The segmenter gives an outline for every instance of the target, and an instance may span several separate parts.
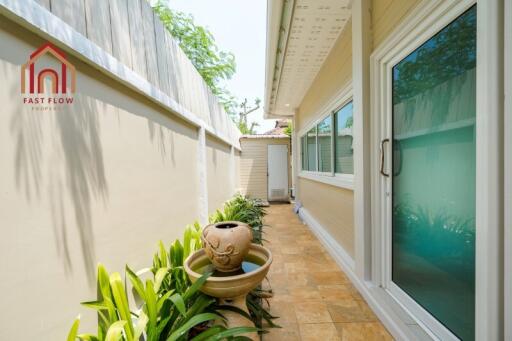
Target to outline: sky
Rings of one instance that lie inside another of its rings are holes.
[[[246,97],[253,104],[255,98],[260,98],[262,102],[259,109],[248,116],[249,123],[255,121],[261,125],[255,129],[259,134],[274,128],[275,120],[263,120],[264,80],[265,76],[266,18],[266,0],[169,0],[168,3],[171,8],[193,15],[195,24],[207,27],[214,37],[218,46],[222,50],[232,52],[235,56],[237,66],[236,73],[225,85],[228,90],[241,100]]]

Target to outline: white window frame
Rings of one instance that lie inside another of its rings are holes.
[[[318,128],[316,131],[317,136],[316,153],[316,157],[317,171],[307,171],[302,169],[302,142],[300,145],[300,152],[299,154],[301,158],[300,163],[301,167],[298,176],[302,178],[323,183],[342,188],[352,190],[354,189],[354,174],[349,174],[335,173],[335,157],[334,138],[331,139],[331,172],[320,172],[319,161],[318,134]],[[352,84],[350,83],[343,87],[319,112],[316,119],[303,126],[303,128],[299,130],[298,135],[299,141],[310,130],[321,122],[327,117],[331,116],[331,129],[334,133],[334,112],[340,109],[353,100],[352,89]]]
[[[512,1],[505,1],[504,30],[504,91],[505,95],[504,112],[504,184],[505,195],[504,196],[504,215],[504,238],[505,242],[504,263],[504,305],[505,309],[504,314],[505,327],[504,334],[504,340],[512,340],[512,213],[510,209],[512,206],[512,180],[509,175],[512,174],[512,64],[511,60],[512,56]]]
[[[498,299],[504,295],[499,289],[500,267],[499,237],[501,236],[500,186],[503,186],[503,179],[499,177],[500,170],[499,155],[502,150],[500,143],[500,87],[500,67],[496,61],[502,59],[496,56],[503,53],[498,42],[502,37],[499,17],[503,10],[500,0],[478,1],[477,8],[477,97],[476,132],[477,136],[476,197],[476,262],[475,317],[476,339],[489,340],[502,339],[502,330]],[[476,0],[447,1],[439,0],[423,0],[411,13],[408,17],[372,55],[370,60],[372,117],[371,125],[372,165],[372,281],[386,290],[387,294],[405,309],[413,320],[435,339],[450,340],[458,340],[451,332],[391,281],[391,204],[389,199],[392,195],[391,180],[380,175],[380,143],[383,139],[391,137],[391,85],[392,67],[476,3]],[[390,169],[391,142],[384,146],[386,157],[384,169]]]

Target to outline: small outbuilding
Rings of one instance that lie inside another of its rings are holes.
[[[288,125],[287,121],[281,120],[276,122],[276,127],[270,131],[263,134],[249,135],[243,135],[240,139],[241,150],[240,163],[240,179],[241,193],[268,202],[289,202],[292,184],[291,169],[291,149],[290,138],[285,132]]]

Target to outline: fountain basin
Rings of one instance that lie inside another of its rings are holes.
[[[212,263],[204,249],[199,250],[190,255],[184,262],[184,267],[188,276],[193,283],[197,281],[205,272],[213,271],[213,273],[206,281],[203,285],[200,290],[204,293],[216,298],[221,305],[231,305],[249,313],[246,303],[246,297],[248,293],[259,285],[268,273],[272,260],[272,255],[270,251],[264,247],[256,244],[250,244],[248,253],[245,257],[240,270],[236,272],[230,272],[214,271],[216,267]],[[238,313],[228,310],[222,311],[229,328],[236,327],[254,327],[253,322],[249,319]],[[243,335],[254,341],[260,340],[256,332]]]
[[[244,296],[259,285],[263,280],[269,271],[272,260],[272,255],[270,251],[264,247],[256,244],[251,244],[247,256],[243,259],[259,266],[245,273],[241,273],[223,274],[219,276],[214,275],[210,276],[200,290],[204,293],[211,296],[222,299],[229,299]],[[195,282],[202,276],[201,269],[203,269],[211,263],[204,249],[201,249],[189,256],[184,263],[184,267],[191,281]]]

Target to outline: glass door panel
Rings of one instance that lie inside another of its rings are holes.
[[[440,322],[461,339],[474,340],[475,250],[475,135],[476,93],[476,9],[475,5],[393,67],[393,117],[392,230],[392,281]]]

